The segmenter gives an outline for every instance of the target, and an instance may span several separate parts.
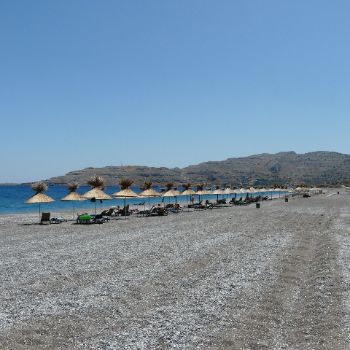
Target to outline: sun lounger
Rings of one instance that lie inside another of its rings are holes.
[[[63,222],[67,222],[67,219],[66,219],[62,217],[54,217],[50,219],[50,223],[53,224],[59,224]]]
[[[124,216],[128,216],[132,214],[132,213],[129,209],[129,205],[126,205],[126,206],[120,209],[116,212],[117,215]]]
[[[51,214],[46,212],[43,212],[41,217],[40,224],[49,224],[51,223],[50,218]]]
[[[206,206],[202,204],[202,201],[199,202],[191,204],[188,205],[188,208],[192,208],[196,210],[199,210],[206,209]]]
[[[100,215],[107,217],[115,216],[116,215],[116,211],[117,211],[115,207],[113,207],[102,211]]]
[[[86,213],[84,214],[78,215],[76,222],[78,224],[102,224],[110,220],[109,219],[108,217],[101,216],[100,214],[96,215],[91,215]]]
[[[91,223],[101,224],[109,221],[110,220],[109,217],[103,216],[100,214],[96,214],[98,215],[91,215],[92,219],[93,222]]]
[[[83,214],[79,215],[78,214],[77,221],[75,221],[79,224],[91,224],[92,222],[92,216],[86,213]]]
[[[213,209],[215,207],[213,203],[208,200],[206,200],[205,205],[205,209]]]
[[[151,210],[146,210],[139,212],[142,214],[146,216],[164,216],[168,215],[168,210],[166,208],[159,206],[155,206],[150,209]]]
[[[182,207],[177,203],[173,204],[174,203],[170,203],[166,205],[165,208],[169,212],[174,213],[178,213],[182,211]]]
[[[239,200],[236,200],[234,199],[229,202],[231,204],[239,206],[242,205],[249,205],[250,203],[250,201],[246,201],[246,200],[243,201],[241,197]]]

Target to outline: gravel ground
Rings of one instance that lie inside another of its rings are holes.
[[[260,210],[252,206],[192,212],[147,218],[132,217],[125,220],[115,220],[102,225],[76,225],[70,222],[57,225],[42,225],[30,224],[38,218],[25,215],[0,216],[0,349],[264,349],[349,349],[350,319],[350,194],[333,195],[323,195],[307,199],[292,199],[288,204],[280,200],[264,202]]]

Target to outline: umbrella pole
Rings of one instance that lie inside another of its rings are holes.
[[[39,203],[39,224],[41,220],[40,215],[40,209],[41,203]]]
[[[126,198],[124,198],[124,219],[126,219]]]

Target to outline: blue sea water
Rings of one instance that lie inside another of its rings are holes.
[[[34,193],[30,185],[0,185],[0,215],[16,213],[38,212],[38,204],[25,204],[25,201],[34,194]],[[61,201],[59,200],[68,193],[66,187],[62,185],[55,185],[53,186],[49,186],[48,191],[45,193],[54,199],[54,202],[41,205],[41,210],[53,212],[58,211],[71,211],[74,203]],[[139,204],[144,202],[147,204],[153,204],[162,202],[162,198],[134,198],[132,199],[128,199],[128,204]],[[102,203],[97,202],[97,208],[112,206],[124,206],[124,199],[113,199]],[[88,201],[83,201],[81,202],[74,202],[75,210],[84,209],[92,212],[95,204]],[[111,194],[119,190],[119,186],[108,186],[104,191],[109,194]],[[216,195],[207,195],[200,198],[204,200],[208,199],[212,201],[216,199]],[[82,186],[77,190],[81,194],[89,190],[89,186]],[[166,198],[163,200],[167,203],[176,201],[174,198]],[[177,200],[187,201],[187,197],[177,197]],[[275,192],[274,196],[282,195],[284,192]],[[141,191],[137,188],[132,188],[137,193]],[[264,195],[271,195],[268,192]],[[241,197],[237,194],[237,198]],[[223,196],[219,196],[221,199]]]
[[[21,213],[34,212],[38,211],[38,204],[26,204],[25,201],[34,194],[34,193],[30,185],[0,185],[0,214]],[[47,211],[68,211],[72,209],[73,203],[59,200],[62,198],[68,193],[66,186],[60,185],[54,185],[49,187],[45,193],[56,201],[45,204],[41,204],[41,209]],[[80,202],[74,202],[74,206],[77,210],[82,209],[91,210],[94,208],[94,204],[89,201],[82,201]],[[103,206],[116,205],[123,205],[123,199],[114,199],[103,202]],[[105,189],[105,193],[112,194],[120,189],[116,186],[110,186]],[[87,186],[80,186],[78,192],[82,194],[91,188]],[[130,199],[127,203],[139,203],[145,201],[138,198],[134,199]],[[98,202],[97,207],[102,205]]]

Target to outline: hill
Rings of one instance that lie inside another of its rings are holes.
[[[350,155],[333,152],[313,152],[302,154],[298,154],[294,152],[281,152],[276,154],[262,154],[236,158],[231,158],[221,161],[211,161],[189,166],[181,169],[177,168],[137,166],[109,166],[98,168],[91,167],[70,172],[63,176],[54,177],[47,180],[50,184],[63,184],[76,181],[83,185],[91,176],[96,174],[104,177],[108,185],[115,184],[122,178],[132,178],[138,186],[146,180],[151,180],[155,184],[161,185],[167,182],[181,183],[188,182],[194,183],[203,182],[209,184],[219,184],[267,186],[275,183],[284,184],[294,184],[333,185],[343,183],[350,183]]]

